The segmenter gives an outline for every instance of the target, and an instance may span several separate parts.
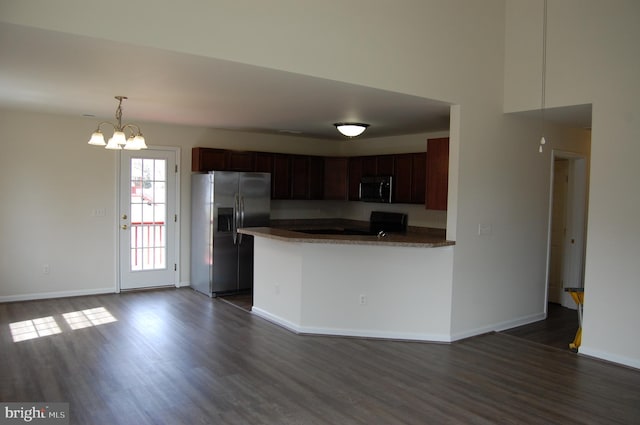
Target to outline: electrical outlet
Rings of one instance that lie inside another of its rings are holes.
[[[359,304],[361,305],[365,305],[367,303],[367,299],[366,295],[361,294],[359,297]]]
[[[50,273],[50,265],[48,264],[44,264],[42,270],[44,275],[49,275]]]
[[[275,290],[275,294],[278,295],[280,294],[280,287],[279,285],[275,285],[274,290]]]

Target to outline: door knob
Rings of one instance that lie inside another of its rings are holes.
[[[123,220],[126,220],[127,219],[127,215],[125,214],[123,214],[122,217]]]
[[[128,228],[129,227],[125,224],[124,223],[121,227],[122,230],[127,230]]]

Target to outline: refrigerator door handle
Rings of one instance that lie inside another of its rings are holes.
[[[245,215],[244,202],[244,197],[240,195],[239,200],[239,214],[240,216],[239,227],[244,227],[244,219]],[[242,242],[243,235],[242,233],[238,233],[238,244],[240,245]]]
[[[237,234],[239,215],[239,197],[237,193],[234,195],[234,199],[233,226],[232,231],[233,241],[234,245],[238,244],[238,232]]]

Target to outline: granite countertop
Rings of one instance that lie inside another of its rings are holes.
[[[418,247],[428,248],[455,245],[455,241],[446,241],[444,229],[438,229],[409,226],[406,233],[389,233],[381,239],[374,235],[312,234],[304,233],[298,230],[327,229],[334,229],[338,230],[346,228],[368,230],[368,223],[350,220],[334,219],[324,220],[286,220],[272,221],[271,227],[258,227],[237,229],[240,233],[290,242],[311,243],[393,246]]]

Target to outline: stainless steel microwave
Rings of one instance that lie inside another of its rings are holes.
[[[359,189],[359,200],[367,202],[391,203],[392,199],[392,176],[365,176],[361,178]]]

